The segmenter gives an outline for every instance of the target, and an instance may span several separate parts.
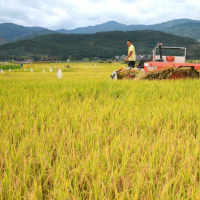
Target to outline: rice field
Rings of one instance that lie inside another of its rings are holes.
[[[155,199],[199,199],[200,193],[200,111],[200,80],[196,79],[152,81],[144,80],[135,80],[112,81],[109,76],[114,71],[125,66],[121,64],[73,63],[70,69],[64,68],[64,64],[35,64],[30,67],[34,70],[33,74],[26,66],[27,70],[17,69],[10,73],[6,69],[5,74],[0,74],[0,199],[71,199],[75,200],[88,199],[132,199],[150,200]],[[56,78],[56,70],[62,66],[62,79]],[[49,66],[53,66],[53,73],[49,72]]]

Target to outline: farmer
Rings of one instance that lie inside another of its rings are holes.
[[[134,68],[135,66],[136,57],[135,52],[135,48],[132,44],[132,41],[130,40],[127,41],[128,51],[128,55],[125,60],[125,62],[128,62],[128,66],[131,68]]]

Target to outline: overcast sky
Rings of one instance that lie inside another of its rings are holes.
[[[169,20],[186,18],[200,20],[200,5],[199,0],[167,0],[163,1],[159,0],[75,0],[35,0],[31,1],[27,0],[0,0],[0,23],[8,23],[6,22],[14,23],[26,26],[38,26],[48,28],[52,30],[61,29],[59,28],[71,29],[104,23],[105,22],[113,20],[127,25],[136,24],[152,24],[164,22]]]

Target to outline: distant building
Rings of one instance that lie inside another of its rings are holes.
[[[137,56],[136,54],[136,59],[150,59],[151,57],[151,55],[149,54],[138,54]]]
[[[32,59],[28,59],[27,58],[26,63],[33,63],[35,61]]]
[[[136,59],[141,59],[141,55],[136,55]]]
[[[48,56],[43,56],[42,58],[41,56],[41,61],[43,61],[48,60]]]
[[[126,59],[127,55],[123,55],[119,58],[122,59]]]

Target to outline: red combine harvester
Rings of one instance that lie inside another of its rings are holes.
[[[149,72],[161,69],[168,67],[177,67],[175,68],[184,67],[194,67],[194,70],[200,70],[200,64],[194,63],[186,63],[186,48],[182,47],[166,47],[162,46],[162,43],[158,43],[157,45],[158,45],[153,51],[153,61],[151,61],[144,63],[144,71]],[[162,53],[162,49],[173,50],[184,50],[184,55],[182,56],[163,56]],[[156,50],[159,49],[160,55],[156,55]]]
[[[112,75],[111,76],[112,79],[130,79],[141,78],[152,79],[169,79],[190,78],[199,78],[199,72],[196,70],[200,70],[200,64],[196,63],[186,63],[186,48],[182,47],[166,47],[162,46],[162,43],[158,43],[156,47],[153,50],[153,61],[148,59],[141,59],[137,67],[138,68],[129,69],[131,68],[121,68],[120,70],[114,71]],[[162,55],[162,50],[166,50],[170,51],[170,54],[172,54],[173,50],[178,50],[178,56],[170,56]],[[180,56],[180,51],[184,51],[184,55]],[[159,48],[159,55],[155,54]],[[141,73],[137,72],[140,71]]]

